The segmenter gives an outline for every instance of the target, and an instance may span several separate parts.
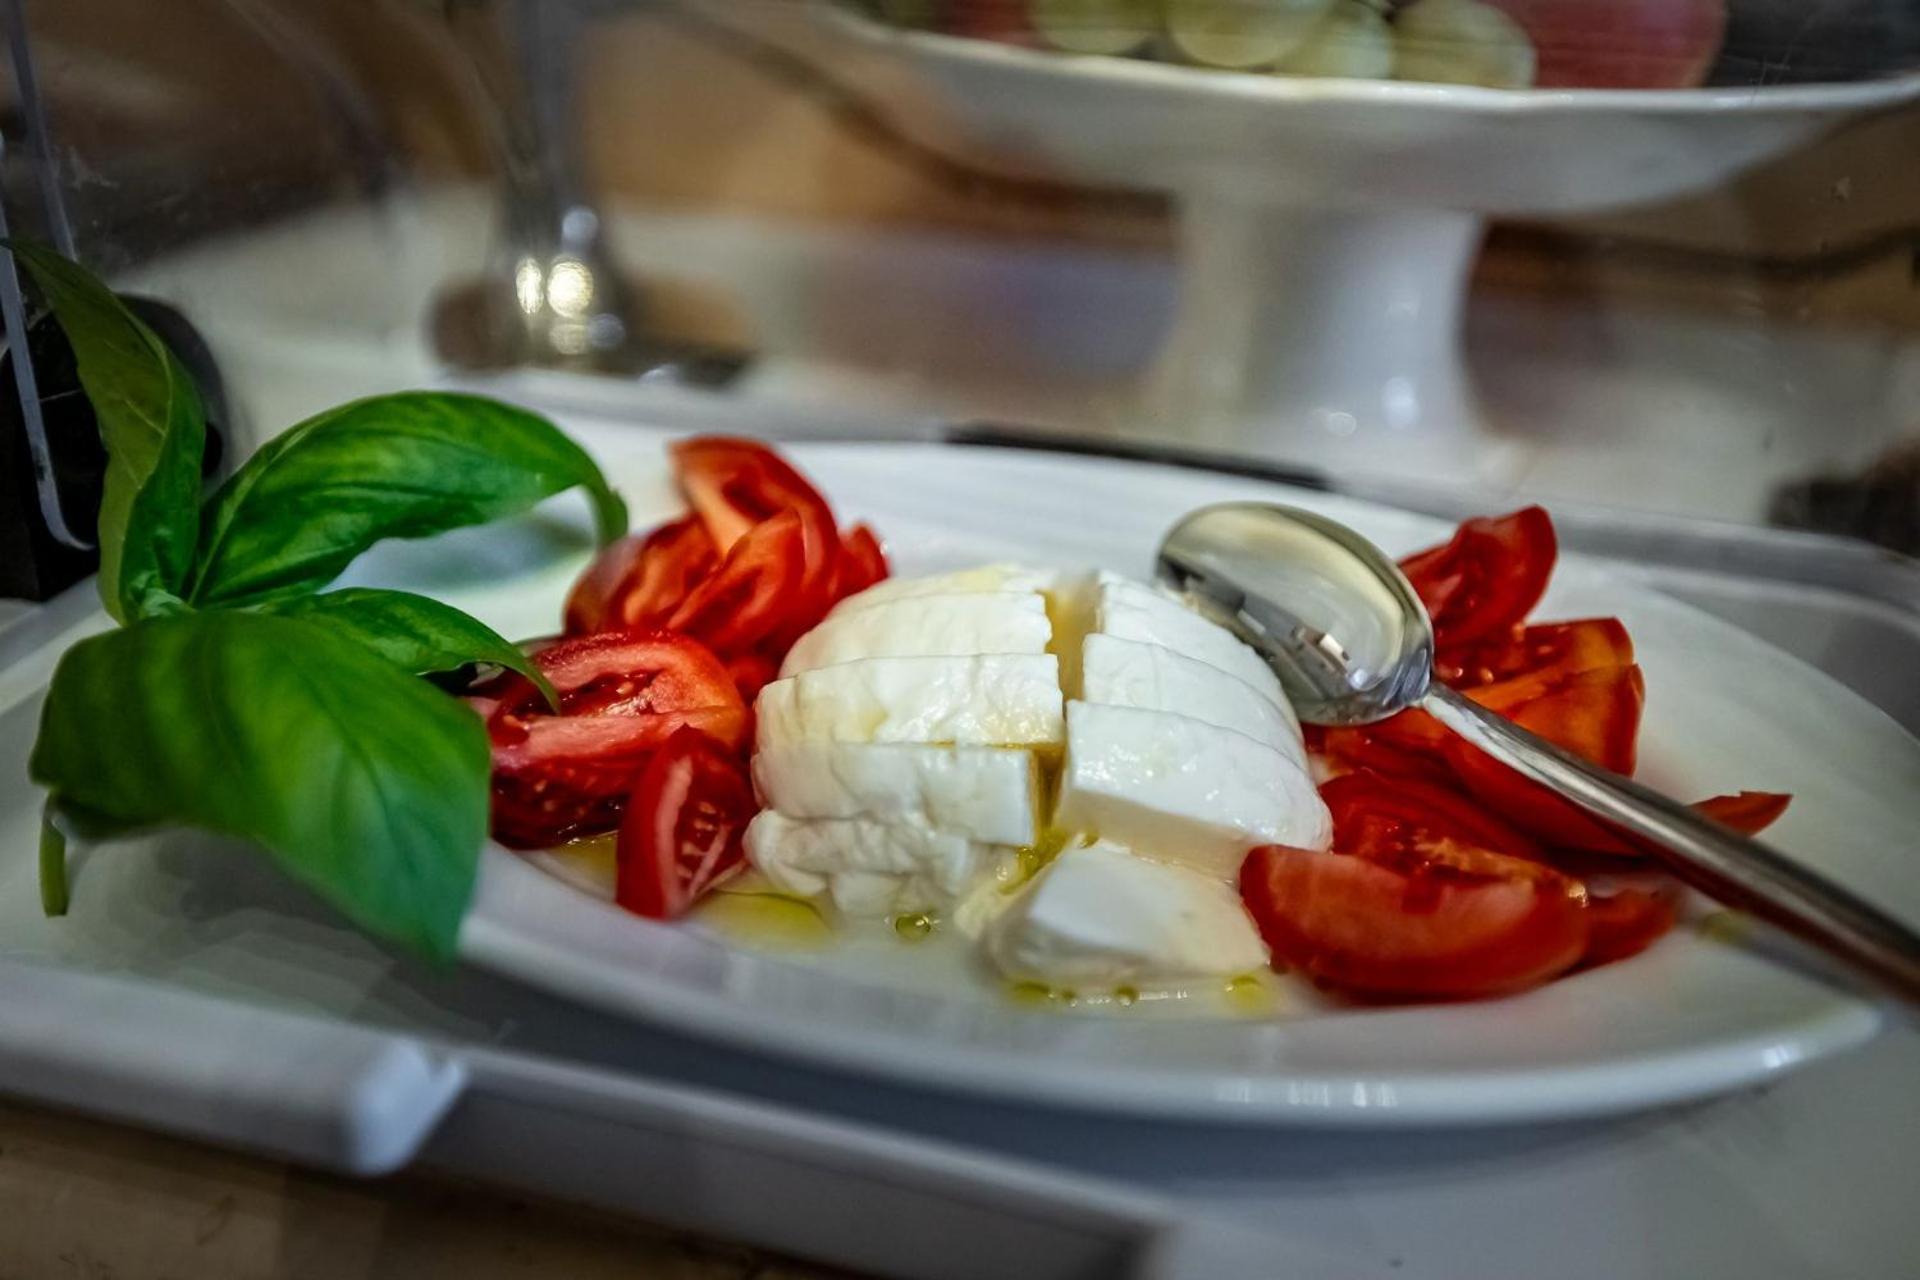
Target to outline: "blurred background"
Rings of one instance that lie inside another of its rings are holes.
[[[1901,448],[1920,428],[1920,7],[1895,0],[888,0],[870,5],[807,0],[4,0],[15,51],[4,96],[5,196],[13,228],[49,237],[63,220],[80,258],[188,316],[228,382],[241,447],[348,393],[484,376],[619,414],[705,405],[747,429],[976,420],[1249,454],[1332,470],[1741,520],[1827,523],[1899,545],[1913,536],[1913,472]]]

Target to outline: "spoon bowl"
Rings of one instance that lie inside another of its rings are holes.
[[[1435,641],[1426,610],[1405,576],[1376,546],[1339,523],[1299,508],[1257,503],[1228,503],[1203,508],[1182,519],[1164,538],[1157,557],[1156,577],[1196,611],[1243,638],[1266,657],[1302,722],[1330,726],[1374,723],[1419,702],[1430,685]]]

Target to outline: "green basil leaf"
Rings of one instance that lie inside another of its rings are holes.
[[[51,792],[53,801],[125,826],[188,825],[254,841],[270,852],[283,868],[365,927],[444,957],[452,955],[487,825],[489,749],[482,721],[463,705],[323,625],[267,614],[228,610],[148,619],[80,642],[63,656],[51,685],[30,764],[31,777]]]
[[[12,242],[8,246],[29,272],[74,349],[80,381],[93,409],[108,456],[98,527],[101,562],[98,585],[106,609],[120,622],[178,609],[192,568],[198,534],[205,422],[199,394],[189,374],[160,339],[90,272],[44,247]]]
[[[453,670],[474,662],[497,664],[527,676],[557,708],[558,696],[543,673],[526,653],[475,618],[436,600],[407,592],[367,588],[347,588],[310,596],[296,597],[266,606],[271,612],[319,624],[349,638],[415,675]]]
[[[310,418],[265,445],[211,498],[205,514],[195,579],[188,599],[197,606],[246,604],[314,591],[333,579],[360,553],[385,538],[418,538],[523,512],[550,495],[582,485],[594,504],[599,535],[606,542],[626,531],[626,509],[587,454],[546,419],[487,397],[419,391],[360,400]]]

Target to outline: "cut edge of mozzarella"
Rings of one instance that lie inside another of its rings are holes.
[[[1153,588],[1104,570],[1060,585],[1052,607],[1057,652],[1074,655],[1071,662],[1062,662],[1069,696],[1078,698],[1083,678],[1079,657],[1086,638],[1095,634],[1159,647],[1235,677],[1291,716],[1291,710],[1277,678],[1257,652],[1228,631]]]
[[[1235,976],[1266,968],[1268,954],[1235,889],[1217,880],[1180,866],[1154,862],[1105,840],[1089,846],[1064,850],[985,927],[983,943],[988,960],[1009,979],[1041,981],[1053,985],[1107,986]]]
[[[1103,634],[1087,635],[1081,648],[1079,699],[1090,703],[1175,713],[1238,732],[1280,752],[1304,768],[1307,758],[1299,722],[1284,698],[1277,704],[1243,680],[1212,665],[1162,646]]]
[[[867,659],[890,657],[964,657],[991,654],[1043,654],[1049,652],[1054,633],[1043,596],[1032,591],[983,591],[927,594],[886,601],[847,613],[830,615],[792,645],[780,669],[781,678]]]
[[[880,605],[926,596],[1010,592],[1044,593],[1052,590],[1059,574],[1012,563],[997,563],[930,576],[886,579],[838,602],[827,616],[839,616]]]
[[[854,819],[797,819],[769,810],[756,815],[746,831],[745,846],[748,860],[777,892],[812,900],[826,898],[840,914],[859,917],[882,916],[917,910],[944,911],[984,887],[997,885],[1017,859],[1016,850],[915,824]]]
[[[996,654],[968,656],[913,656],[870,658],[801,672],[764,686],[756,700],[757,744],[761,748],[800,742],[850,742],[1033,747],[1057,754],[1064,741],[1064,711],[1057,658],[1051,654]]]
[[[1035,844],[1040,799],[1038,762],[1031,751],[1015,748],[883,743],[870,744],[805,742],[776,745],[757,752],[752,765],[758,793],[769,807],[791,818],[851,819],[914,824],[991,843],[1019,846]]]
[[[1331,818],[1307,771],[1291,758],[1241,733],[1178,714],[1076,701],[1067,706],[1068,737],[1054,824],[1064,830],[1090,833],[1152,859],[1186,866],[1226,882],[1234,879],[1248,849],[1270,843],[1323,850],[1331,841]]]

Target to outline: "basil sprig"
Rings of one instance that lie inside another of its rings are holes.
[[[276,854],[283,868],[366,927],[442,955],[449,953],[470,893],[486,823],[489,747],[483,722],[467,708],[342,634],[295,618],[236,610],[148,618],[78,643],[64,656],[52,686],[29,767],[65,803],[129,829],[180,823],[252,840]]]
[[[517,513],[564,489],[583,486],[594,504],[600,536],[609,540],[626,530],[627,512],[586,453],[544,419],[519,408],[474,395],[407,394],[358,401],[318,414],[264,445],[207,504],[188,601],[198,607],[243,604],[311,592],[332,580],[365,548],[384,538],[419,538]]]
[[[198,392],[189,374],[158,337],[87,271],[44,247],[11,242],[8,247],[29,270],[42,296],[59,320],[76,355],[79,378],[94,412],[108,456],[99,517],[99,591],[108,613],[121,622],[178,608],[193,563],[199,525],[198,508],[206,424]]]
[[[102,598],[121,628],[77,643],[56,667],[30,763],[30,776],[50,794],[40,860],[43,905],[56,915],[68,900],[60,822],[96,837],[163,825],[189,825],[249,840],[360,925],[440,957],[451,956],[471,891],[487,819],[488,743],[478,716],[415,676],[485,662],[521,671],[552,692],[521,650],[480,622],[444,604],[404,592],[357,588],[321,592],[357,555],[384,538],[419,538],[520,513],[570,487],[587,491],[603,543],[626,531],[626,508],[587,455],[547,420],[507,404],[466,394],[406,393],[356,401],[297,425],[264,447],[202,505],[199,488],[206,422],[192,381],[162,342],[93,275],[44,248],[11,244],[71,342],[110,460],[99,525]]]

